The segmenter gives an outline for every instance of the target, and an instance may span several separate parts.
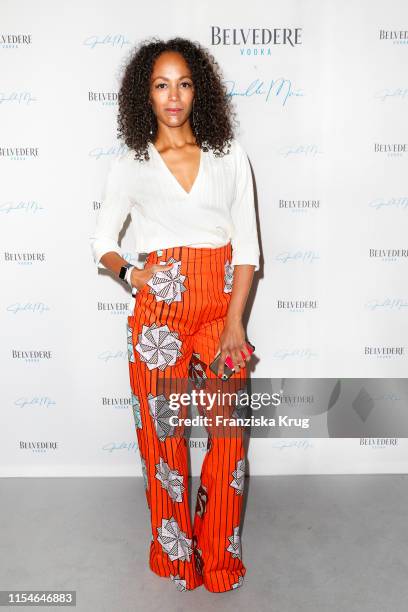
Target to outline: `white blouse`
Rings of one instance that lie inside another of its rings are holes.
[[[134,159],[134,152],[130,149],[111,160],[105,187],[105,192],[98,215],[95,229],[89,241],[95,263],[99,268],[104,267],[100,260],[105,253],[113,251],[124,257],[118,242],[118,235],[130,211],[136,244],[136,252],[141,253],[178,246],[206,247],[217,248],[232,240],[232,265],[250,264],[259,270],[259,247],[256,223],[252,177],[248,158],[240,143],[234,138],[231,143],[230,153],[218,158],[210,151],[201,153],[199,170],[191,191],[186,192],[151,141],[148,146],[150,159],[140,162]]]

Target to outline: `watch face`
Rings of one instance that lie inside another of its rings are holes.
[[[121,269],[119,273],[119,277],[122,279],[124,279],[128,268],[129,268],[131,264],[127,264],[127,265],[121,267]]]

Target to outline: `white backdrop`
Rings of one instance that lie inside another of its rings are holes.
[[[221,2],[194,4],[186,0],[168,2],[101,1],[1,0],[1,183],[0,206],[1,232],[1,476],[142,475],[131,406],[128,375],[126,325],[130,295],[122,283],[94,266],[88,240],[93,230],[110,160],[123,146],[115,139],[119,69],[132,47],[144,38],[185,36],[206,46],[220,63],[240,120],[239,138],[249,157],[255,176],[262,259],[249,302],[248,338],[256,345],[255,377],[407,377],[407,243],[408,188],[407,184],[408,8],[406,1],[340,0]],[[405,439],[303,439],[251,439],[248,458],[249,474],[310,473],[405,472],[408,466]],[[199,474],[206,441],[191,441],[193,475]],[[128,219],[121,236],[128,261],[136,260]],[[241,39],[255,28],[272,32],[271,43]],[[292,308],[290,301],[307,301],[306,308]],[[222,43],[211,33],[226,30]],[[283,44],[284,29],[290,30],[290,40]]]

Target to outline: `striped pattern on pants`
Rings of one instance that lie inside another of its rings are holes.
[[[203,461],[193,523],[191,519],[188,498],[188,447],[182,424],[173,426],[170,416],[187,416],[187,408],[180,407],[178,414],[169,405],[169,394],[186,392],[189,382],[197,388],[226,391],[233,394],[245,387],[247,368],[241,368],[227,381],[220,381],[208,366],[216,355],[230,300],[233,281],[232,247],[230,242],[218,248],[173,247],[148,253],[145,263],[175,262],[173,268],[162,272],[158,270],[136,295],[134,309],[127,321],[129,368],[133,410],[152,530],[149,560],[149,568],[159,576],[171,578],[180,591],[191,590],[203,584],[210,592],[224,592],[241,586],[246,572],[242,559],[240,526],[245,478],[244,434],[240,426],[223,429],[207,426],[207,450]],[[234,417],[234,405],[226,406],[217,404],[210,412],[207,405],[198,404],[200,415],[221,414]]]

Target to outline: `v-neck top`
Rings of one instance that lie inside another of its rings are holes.
[[[231,265],[250,264],[258,271],[260,253],[256,221],[252,175],[247,155],[239,141],[233,137],[229,154],[217,158],[212,151],[201,151],[198,173],[190,191],[186,192],[151,141],[148,146],[150,160],[134,160],[134,152],[130,149],[113,158],[110,163],[95,227],[89,240],[95,264],[100,268],[104,267],[100,260],[105,253],[112,251],[124,257],[124,253],[118,242],[119,233],[125,220],[130,212],[135,240],[135,252],[140,253],[149,253],[156,250],[186,245],[195,248],[217,248],[231,241],[232,247]]]
[[[149,143],[149,147],[154,153],[161,161],[164,168],[164,171],[169,173],[173,177],[175,182],[180,188],[183,194],[190,195],[194,188],[198,180],[202,170],[202,165],[203,152],[201,148],[200,149],[199,168],[194,182],[192,187],[188,193],[174,175],[168,167],[162,156],[157,149],[153,143]]]

